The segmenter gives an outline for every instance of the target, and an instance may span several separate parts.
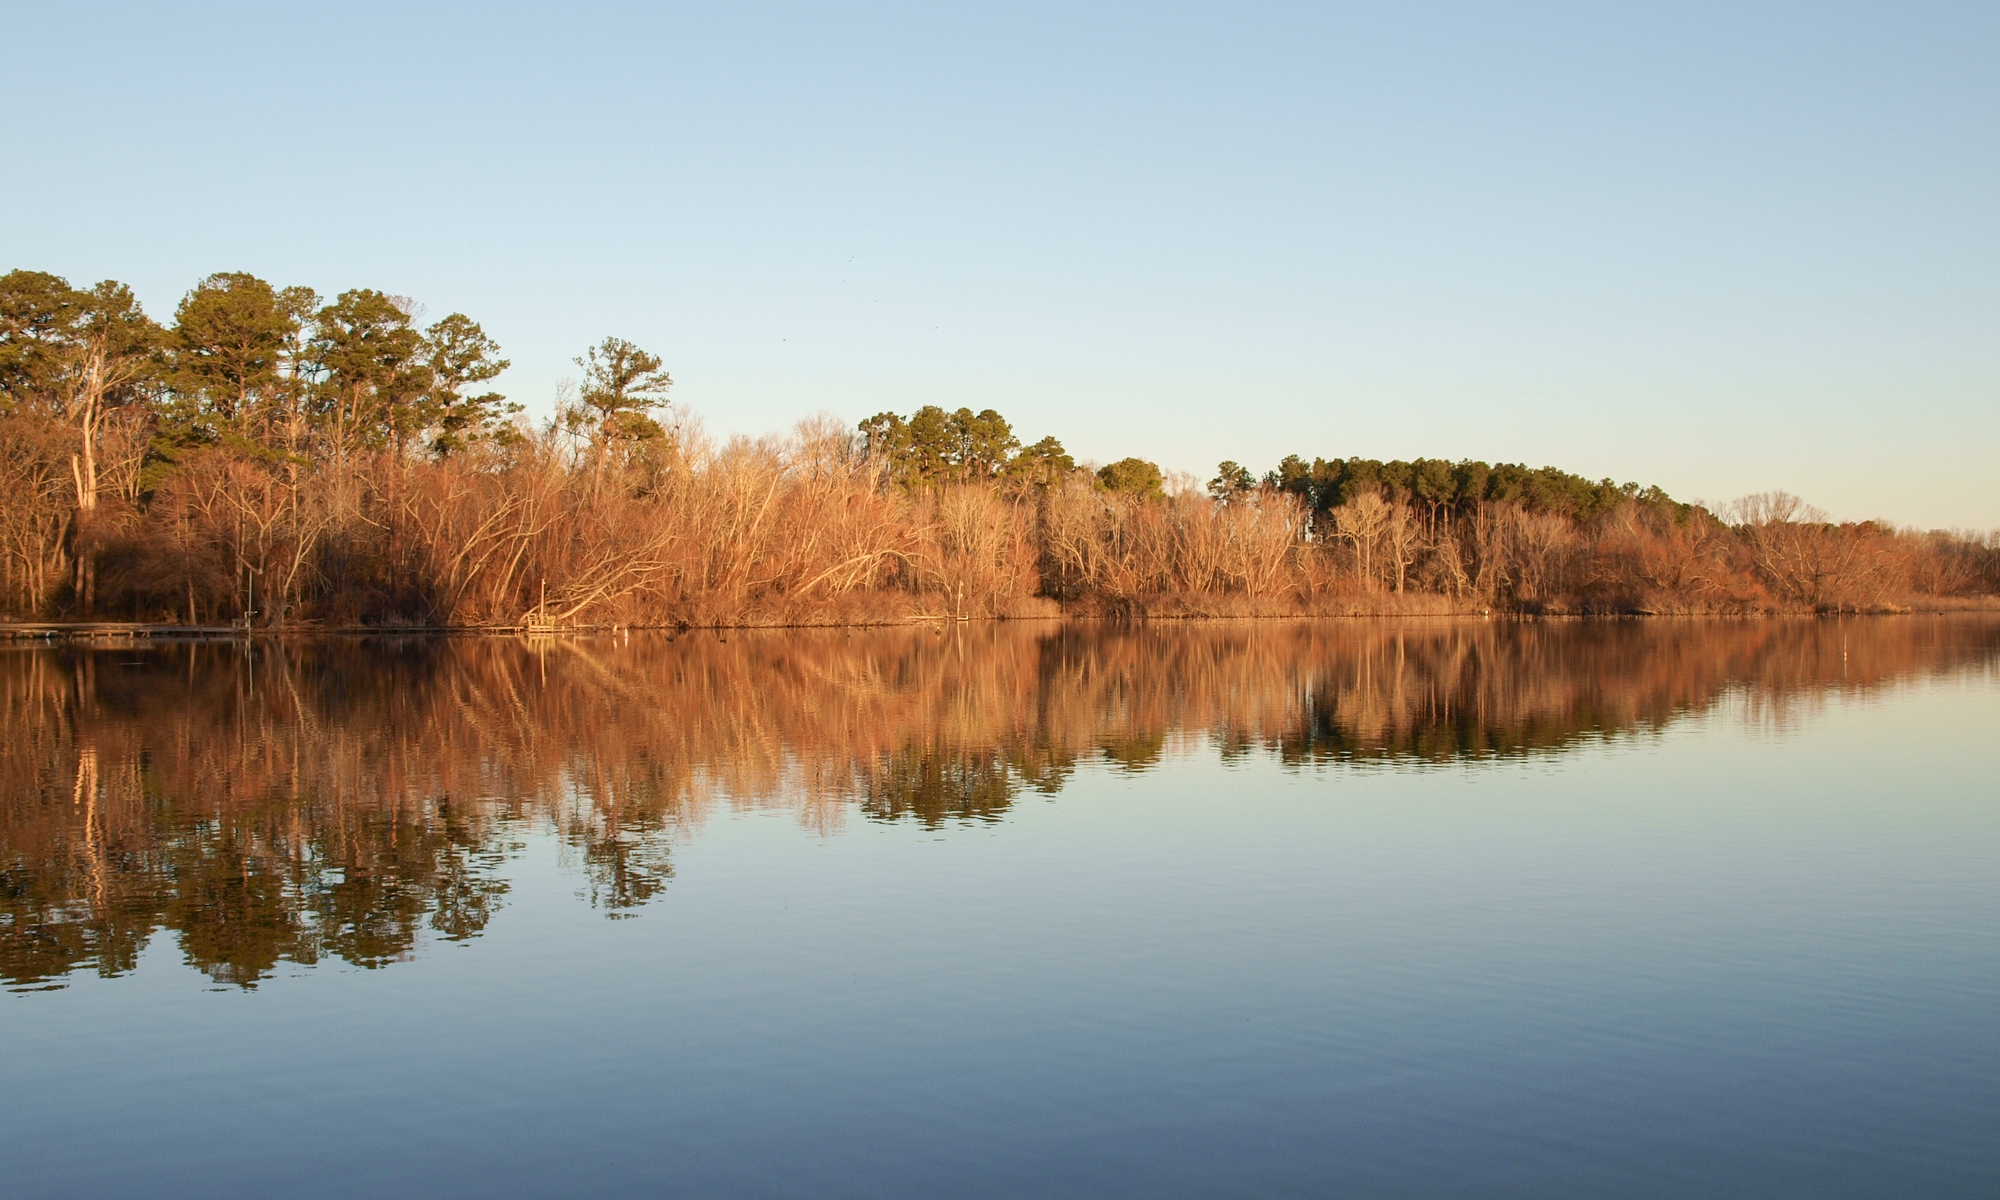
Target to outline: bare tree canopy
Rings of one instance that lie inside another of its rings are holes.
[[[12,617],[104,617],[210,623],[460,626],[839,622],[973,616],[1419,612],[1777,612],[1978,604],[2000,592],[2000,538],[1834,521],[1786,492],[1757,493],[1715,513],[1652,488],[1515,463],[1289,456],[1265,473],[1225,460],[1205,486],[1138,456],[1080,464],[1054,435],[1026,444],[998,410],[931,405],[858,423],[814,417],[789,436],[712,444],[669,399],[673,380],[660,354],[609,336],[575,359],[582,373],[539,427],[492,385],[510,365],[497,342],[462,312],[422,326],[417,303],[376,289],[348,289],[332,300],[235,271],[200,279],[163,328],[114,280],[79,289],[53,273],[17,270],[0,277],[0,605]]]

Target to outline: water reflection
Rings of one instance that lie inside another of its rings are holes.
[[[505,864],[536,828],[559,834],[593,904],[618,917],[658,897],[672,879],[671,839],[721,807],[788,806],[813,831],[833,833],[850,817],[927,824],[1000,821],[1021,793],[1058,794],[1082,763],[1146,772],[1181,751],[1273,756],[1302,768],[1374,763],[1420,766],[1560,752],[1599,737],[1643,735],[1734,695],[1775,718],[1836,691],[2000,664],[2000,622],[1982,618],[1614,623],[1361,622],[1124,628],[992,626],[965,629],[704,634],[594,641],[425,640],[0,652],[0,719],[11,734],[0,761],[0,976],[12,988],[56,986],[73,971],[128,972],[155,933],[169,931],[189,961],[220,983],[252,988],[281,965],[335,959],[370,968],[411,956],[423,939],[476,937],[505,901]]]

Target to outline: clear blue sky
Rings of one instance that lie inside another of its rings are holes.
[[[664,355],[678,399],[718,434],[773,432],[821,409],[848,420],[927,403],[999,408],[1027,441],[1054,432],[1081,458],[1141,455],[1206,478],[1225,456],[1262,470],[1284,455],[1488,457],[1646,482],[1713,503],[1762,488],[1789,488],[1842,517],[2000,527],[2000,5],[1661,5],[873,7],[50,5],[4,6],[7,185],[0,189],[1,264],[127,281],[162,319],[200,275],[237,269],[331,293],[367,285],[480,319],[515,362],[504,389],[539,410],[583,346],[614,332]]]

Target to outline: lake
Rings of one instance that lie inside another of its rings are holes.
[[[9,1196],[1329,1196],[1996,1196],[2000,1179],[2000,619],[1910,616],[1836,620],[952,625],[948,628],[642,634],[594,639],[381,639],[0,649],[0,1190]]]

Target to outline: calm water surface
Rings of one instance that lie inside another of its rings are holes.
[[[1730,623],[1324,623],[1125,629],[1023,626],[524,642],[477,640],[0,650],[0,1191],[9,1197],[279,1195],[1099,1196],[1996,1196],[2000,1179],[2000,621],[1915,617]]]

